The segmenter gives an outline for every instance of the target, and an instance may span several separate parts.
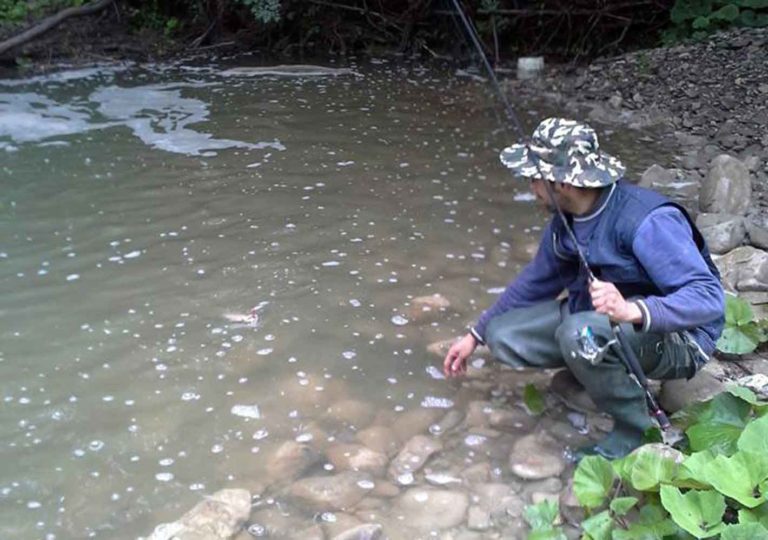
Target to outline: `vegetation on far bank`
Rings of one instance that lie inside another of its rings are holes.
[[[465,43],[452,0],[216,0],[152,0],[148,2],[117,0],[99,16],[114,18],[129,31],[153,31],[159,40],[172,40],[185,47],[198,48],[232,41],[242,48],[266,48],[279,53],[318,51],[343,54],[360,51],[395,50],[410,54],[455,54]],[[736,26],[768,26],[768,0],[630,0],[626,2],[607,2],[600,0],[534,0],[523,2],[512,0],[470,0],[461,3],[474,20],[490,57],[539,53],[571,60],[618,52],[624,49],[703,37],[716,30]],[[88,5],[87,0],[0,0],[0,34],[6,38],[31,26],[43,17],[63,9]]]

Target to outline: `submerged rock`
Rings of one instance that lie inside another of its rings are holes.
[[[392,428],[400,441],[406,441],[415,435],[425,433],[429,426],[433,423],[444,413],[439,409],[432,409],[420,408],[407,411],[399,415],[394,422]]]
[[[329,511],[349,509],[360,501],[375,485],[368,474],[348,471],[336,475],[311,477],[301,479],[290,486],[287,491],[287,495],[299,503],[317,511]]]
[[[515,444],[510,455],[509,462],[511,471],[518,477],[531,480],[542,479],[560,475],[565,470],[565,461],[563,455],[563,449],[552,437],[545,433],[533,433],[518,440]]]
[[[375,425],[358,432],[356,436],[359,441],[372,450],[376,452],[382,453],[389,457],[395,455],[398,451],[400,447],[400,443],[394,431],[388,427],[379,425]]]
[[[434,294],[427,296],[421,296],[413,299],[408,313],[408,318],[414,322],[424,322],[434,318],[441,313],[446,311],[451,305],[447,298],[439,294]]]
[[[392,513],[412,527],[420,530],[429,531],[444,529],[456,526],[464,522],[469,504],[469,498],[467,494],[459,491],[441,490],[429,488],[412,488],[398,498]]]
[[[284,441],[267,460],[267,470],[270,477],[273,481],[283,482],[290,481],[301,476],[302,473],[319,461],[320,455],[307,445],[293,441]]]
[[[148,540],[173,540],[179,538],[189,538],[211,540],[226,540],[232,538],[239,533],[250,516],[251,508],[251,496],[248,491],[240,489],[224,489],[213,494],[198,504],[177,521],[169,524],[163,524],[157,527]]]
[[[375,414],[375,410],[372,404],[364,401],[353,399],[345,399],[347,400],[337,401],[330,405],[327,412],[329,417],[337,421],[354,427],[359,429],[363,429],[369,425]]]
[[[417,435],[408,441],[397,457],[391,463],[388,470],[388,476],[395,482],[401,484],[409,484],[413,482],[413,474],[422,468],[425,463],[433,454],[442,450],[442,443],[438,440],[422,435]]]
[[[388,464],[389,460],[385,454],[378,452],[360,444],[334,444],[326,450],[326,454],[329,460],[337,469],[368,472],[376,476],[382,476]]]

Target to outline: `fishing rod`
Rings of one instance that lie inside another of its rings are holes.
[[[631,376],[644,392],[649,412],[658,422],[661,429],[665,431],[671,427],[668,417],[656,400],[648,385],[648,381],[637,357],[619,323],[615,321],[610,321],[611,327],[617,343],[616,352]],[[494,88],[504,107],[506,114],[526,148],[529,155],[533,155],[528,139],[512,106],[500,85],[494,70],[484,52],[475,26],[462,10],[459,0],[451,0],[454,8],[462,22],[471,41],[478,52]],[[545,188],[555,210],[576,250],[578,261],[585,271],[589,284],[597,281],[568,221],[555,197],[554,189],[545,178],[541,170],[538,160],[533,160],[539,177],[544,181]],[[590,327],[585,327],[587,334],[591,336],[591,331]]]

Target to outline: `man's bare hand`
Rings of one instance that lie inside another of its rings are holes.
[[[627,302],[613,283],[595,280],[590,285],[590,292],[593,306],[596,312],[607,315],[612,321],[621,322],[638,323],[642,321],[642,313],[638,305],[632,302]]]
[[[446,377],[453,377],[466,374],[466,365],[468,357],[473,353],[478,343],[474,336],[470,332],[452,345],[445,358],[443,366]]]

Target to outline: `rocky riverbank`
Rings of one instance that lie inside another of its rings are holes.
[[[516,99],[546,96],[564,110],[587,111],[588,120],[628,128],[656,125],[677,139],[681,149],[678,166],[687,180],[699,183],[706,174],[714,156],[726,153],[741,160],[755,177],[756,201],[760,207],[766,207],[766,185],[768,181],[768,69],[768,29],[739,29],[714,35],[701,42],[638,51],[616,57],[599,59],[586,67],[558,66],[548,67],[542,77],[534,80],[506,80],[507,88]]]

